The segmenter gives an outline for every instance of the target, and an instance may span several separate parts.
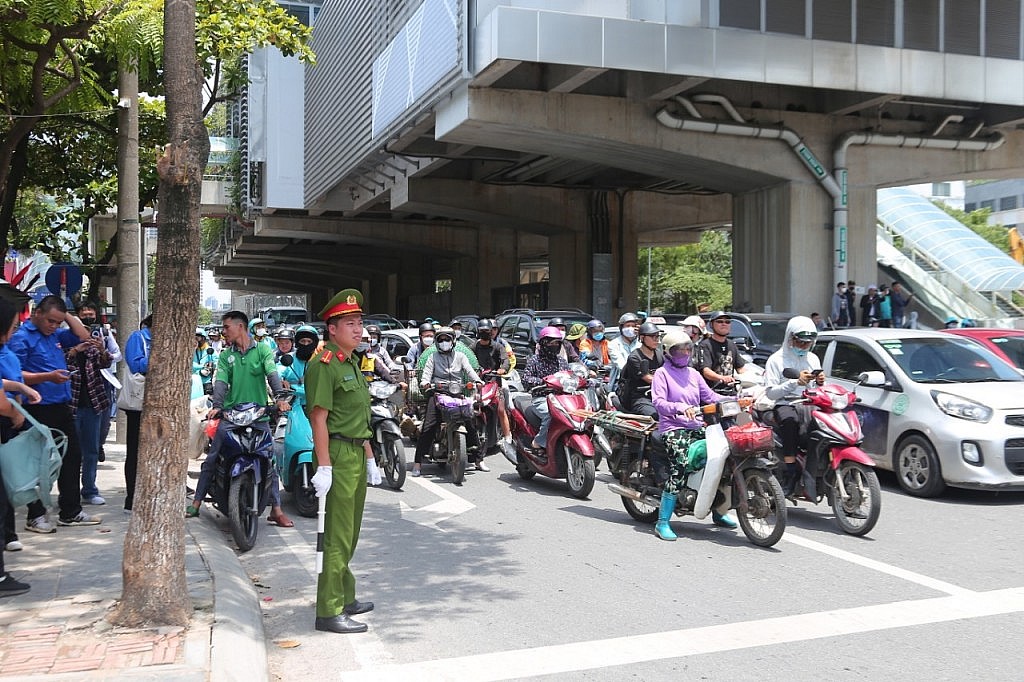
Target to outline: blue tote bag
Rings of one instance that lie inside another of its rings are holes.
[[[9,503],[16,508],[39,499],[47,507],[53,506],[50,491],[59,474],[63,456],[67,447],[67,439],[64,433],[38,423],[20,404],[11,402],[23,414],[29,427],[18,433],[0,446],[0,468]]]

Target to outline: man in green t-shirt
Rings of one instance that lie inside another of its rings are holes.
[[[220,354],[214,380],[211,409],[208,414],[209,419],[217,418],[223,409],[230,409],[236,405],[249,402],[264,405],[269,404],[267,389],[268,382],[275,396],[282,392],[282,384],[274,358],[274,352],[268,345],[256,342],[249,333],[247,316],[241,311],[230,311],[222,316],[224,341],[226,345]],[[186,517],[196,517],[215,473],[222,442],[232,425],[221,419],[206,458],[202,465],[193,503],[186,510]],[[271,522],[283,527],[291,527],[295,524],[285,515],[281,506],[279,480],[276,467],[270,468],[271,484]],[[270,423],[265,420],[251,424],[254,429],[270,432]],[[278,409],[286,411],[291,408],[286,400],[278,400]]]
[[[367,625],[349,617],[371,611],[374,603],[357,601],[355,593],[355,578],[349,566],[358,541],[367,487],[367,460],[373,457],[370,445],[370,398],[367,384],[354,353],[362,334],[362,294],[354,289],[347,289],[338,293],[319,314],[326,323],[327,342],[320,354],[310,360],[305,373],[306,403],[313,434],[314,453],[319,467],[311,480],[318,498],[326,497],[323,542],[323,568],[318,578],[315,629],[334,633],[354,633],[367,631]]]

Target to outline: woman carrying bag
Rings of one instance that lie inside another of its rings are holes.
[[[118,406],[125,411],[127,423],[126,434],[126,456],[124,470],[126,493],[124,509],[131,512],[133,505],[138,459],[139,437],[141,422],[141,402],[131,402],[127,400],[118,400]],[[152,314],[142,320],[140,330],[134,332],[129,336],[123,354],[128,373],[124,386],[124,391],[129,391],[131,384],[140,382],[139,375],[143,376],[147,375],[152,341],[151,330]]]

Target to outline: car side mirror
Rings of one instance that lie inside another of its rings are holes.
[[[867,372],[863,372],[858,375],[858,383],[861,385],[876,387],[885,387],[887,382],[883,371],[867,371]]]

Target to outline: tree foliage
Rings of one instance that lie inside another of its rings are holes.
[[[642,305],[646,305],[649,281],[651,294],[651,309],[664,312],[685,313],[695,312],[698,305],[707,304],[714,308],[729,308],[732,301],[732,246],[727,232],[709,231],[702,233],[700,243],[652,249],[650,275],[648,279],[648,255],[645,249],[638,254],[639,300]]]
[[[941,202],[933,202],[940,208],[952,217],[963,224],[1008,255],[1011,253],[1009,234],[1008,228],[1002,225],[989,225],[989,218],[992,210],[985,208],[978,209],[969,213]]]

